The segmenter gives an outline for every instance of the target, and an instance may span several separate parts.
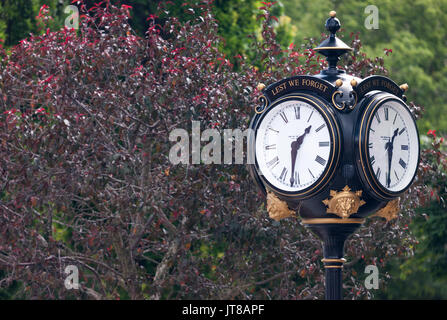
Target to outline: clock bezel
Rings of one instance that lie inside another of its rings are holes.
[[[403,100],[396,96],[386,93],[380,92],[372,95],[365,100],[363,105],[367,105],[361,113],[362,117],[357,132],[356,150],[357,156],[357,167],[359,174],[365,185],[369,186],[374,196],[381,200],[388,200],[393,199],[404,193],[412,184],[417,174],[420,158],[420,150],[419,131],[415,119],[408,106]],[[370,127],[376,110],[389,101],[397,101],[410,115],[416,130],[417,142],[417,159],[416,168],[408,184],[398,191],[391,191],[381,184],[374,174],[372,166],[369,160],[369,151],[368,144]]]
[[[249,151],[254,162],[253,167],[256,181],[260,182],[265,187],[281,196],[295,200],[303,200],[311,197],[319,193],[331,180],[335,173],[339,163],[341,150],[341,136],[339,124],[329,104],[322,99],[306,93],[294,93],[281,97],[270,104],[262,114],[257,114],[254,119],[250,127],[254,130],[254,139],[249,144]],[[256,156],[256,143],[255,143],[260,125],[267,114],[273,110],[281,103],[294,100],[308,103],[320,113],[327,125],[330,136],[330,150],[328,164],[318,179],[311,185],[300,191],[285,191],[275,186],[266,179],[260,170]]]

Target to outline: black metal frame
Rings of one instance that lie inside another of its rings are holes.
[[[334,35],[340,27],[340,21],[335,18],[335,13],[331,13],[331,17],[326,22],[326,27],[331,33],[330,37],[314,49],[328,58],[329,68],[314,76],[306,75],[287,78],[274,83],[262,90],[262,95],[259,100],[262,105],[255,108],[256,113],[249,127],[256,131],[265,114],[274,109],[278,103],[296,96],[304,96],[316,102],[329,116],[324,120],[332,121],[337,129],[333,151],[338,152],[336,164],[326,169],[332,171],[314,183],[317,187],[307,193],[302,194],[290,193],[278,189],[260,176],[256,162],[249,166],[250,173],[256,183],[265,194],[267,188],[288,204],[290,208],[298,208],[304,224],[322,240],[324,256],[323,262],[326,270],[326,299],[342,299],[342,283],[343,253],[345,240],[359,227],[366,217],[385,207],[389,200],[394,199],[408,189],[416,175],[416,171],[410,184],[399,192],[384,192],[369,182],[367,178],[375,180],[375,176],[368,176],[368,170],[361,166],[362,161],[369,166],[369,151],[363,153],[361,147],[364,139],[368,139],[369,124],[360,125],[366,114],[374,113],[374,107],[383,101],[394,99],[403,104],[406,108],[404,90],[389,78],[382,76],[372,76],[362,79],[347,74],[335,67],[341,55],[353,50]],[[332,190],[340,191],[347,185],[355,192],[361,194],[363,205],[347,219],[343,219],[332,213],[327,213],[323,200],[329,198]],[[256,160],[254,134],[249,139],[248,150],[250,158]],[[360,135],[360,128],[362,128],[362,140],[359,145]],[[420,147],[419,145],[418,164],[420,160]],[[307,86],[307,82],[314,85]]]

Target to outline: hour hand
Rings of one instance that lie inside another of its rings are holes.
[[[389,142],[386,144],[385,148],[387,149],[388,153],[388,170],[386,184],[387,182],[387,187],[389,187],[391,183],[391,170],[392,164],[393,150],[393,146],[394,140],[397,135],[399,131],[399,128],[397,128],[394,132],[393,136],[391,137]]]
[[[292,187],[294,183],[294,177],[295,163],[299,146],[297,141],[293,141],[291,145],[291,176],[290,181]]]
[[[305,134],[308,134],[309,133],[312,126],[311,125],[305,129]]]

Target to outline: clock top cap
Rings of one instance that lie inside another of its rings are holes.
[[[330,36],[321,43],[318,47],[314,48],[314,50],[327,57],[327,60],[329,64],[328,72],[332,72],[337,73],[336,66],[340,56],[349,51],[354,50],[336,36],[336,32],[340,29],[341,25],[340,20],[336,16],[336,11],[332,11],[329,13],[330,17],[326,21],[325,25],[326,29],[330,32]]]

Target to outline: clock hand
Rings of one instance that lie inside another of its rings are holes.
[[[389,142],[386,143],[385,148],[388,152],[388,166],[387,183],[387,187],[389,187],[391,182],[390,176],[391,174],[391,170],[393,151],[393,146],[395,137],[396,137],[399,130],[399,128],[397,128],[394,132],[393,136],[391,137]]]
[[[294,176],[295,162],[297,155],[298,148],[299,148],[296,141],[293,141],[291,145],[291,175],[290,182],[292,187],[294,183]]]
[[[389,187],[391,182],[390,174],[391,172],[392,153],[392,151],[393,147],[391,143],[392,142],[388,142],[388,150],[387,148],[388,154],[388,166],[387,179],[386,184],[387,182],[387,187]]]
[[[303,142],[304,138],[304,136],[310,132],[311,126],[310,126],[305,129],[305,130],[303,134],[294,141],[291,144],[291,177],[290,182],[292,187],[293,186],[294,180],[294,176],[295,164],[298,150]]]
[[[393,144],[394,140],[397,135],[399,131],[399,128],[397,128],[394,132],[393,136],[391,140],[391,144]]]

